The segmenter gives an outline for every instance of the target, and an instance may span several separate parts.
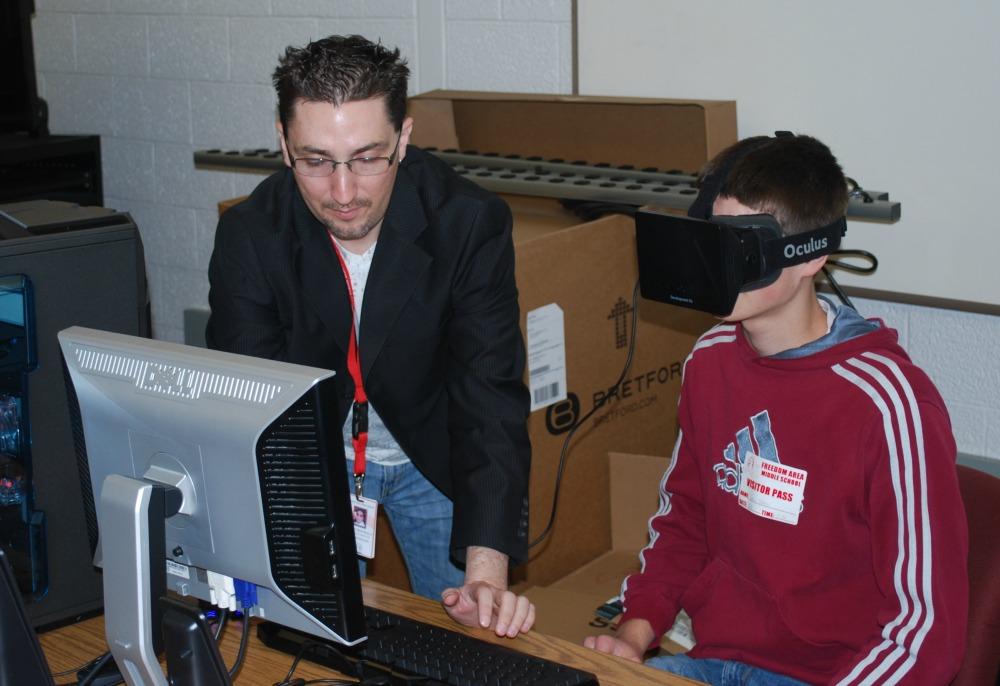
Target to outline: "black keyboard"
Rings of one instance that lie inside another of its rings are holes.
[[[507,646],[490,643],[464,634],[383,611],[365,607],[369,639],[358,646],[347,647],[325,642],[303,653],[303,658],[362,679],[383,678],[383,683],[393,686],[560,686],[599,686],[596,676],[546,659],[525,654]],[[265,622],[257,631],[264,644],[291,654],[298,654],[305,643],[318,641],[315,637]]]

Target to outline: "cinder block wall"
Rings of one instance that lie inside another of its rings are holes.
[[[284,47],[334,33],[359,33],[400,48],[412,68],[411,93],[442,87],[447,88],[569,93],[572,85],[571,10],[570,0],[85,0],[37,0],[33,27],[40,94],[49,102],[51,132],[101,134],[106,205],[132,213],[142,231],[152,294],[154,335],[162,339],[183,341],[183,309],[207,305],[206,271],[216,224],[216,202],[250,192],[262,175],[195,170],[192,151],[207,148],[277,148],[271,74]],[[421,63],[424,54],[438,61],[430,67]],[[418,48],[419,37],[429,46],[424,52]]]
[[[183,310],[207,305],[207,268],[216,222],[216,202],[249,192],[261,179],[260,175],[194,170],[193,150],[204,148],[276,148],[271,72],[283,47],[333,33],[359,33],[401,48],[413,67],[412,94],[434,88],[570,93],[572,89],[571,0],[37,0],[33,26],[40,93],[49,102],[52,132],[101,134],[106,205],[133,213],[143,235],[152,294],[154,334],[160,339],[184,341]],[[1000,459],[1000,357],[991,352],[1000,336],[1000,318],[863,300],[856,302],[863,314],[883,317],[900,331],[903,343],[936,382],[949,405],[960,451]]]
[[[864,316],[881,318],[899,333],[901,343],[913,360],[925,370],[941,392],[949,411],[959,452],[1000,460],[1000,355],[996,353],[1000,332],[1000,317],[862,299],[853,302]]]

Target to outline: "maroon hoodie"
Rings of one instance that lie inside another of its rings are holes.
[[[798,358],[760,357],[750,346],[740,325],[722,324],[702,336],[687,360],[679,405],[679,434],[670,466],[660,484],[661,506],[650,521],[650,545],[641,552],[642,570],[623,583],[624,619],[645,618],[659,635],[668,629],[682,606],[690,615],[697,644],[689,655],[741,661],[812,683],[869,684],[948,684],[963,657],[967,610],[967,529],[955,471],[956,449],[946,408],[933,384],[898,345],[895,331],[882,327]]]

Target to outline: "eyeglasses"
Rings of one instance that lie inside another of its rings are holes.
[[[332,175],[338,165],[345,165],[350,172],[360,176],[371,176],[385,174],[395,161],[401,136],[401,129],[392,153],[390,156],[357,157],[344,161],[340,161],[319,157],[307,157],[291,158],[292,167],[296,173],[304,176],[315,177],[323,177]]]

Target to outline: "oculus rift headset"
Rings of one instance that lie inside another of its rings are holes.
[[[712,216],[711,209],[733,165],[746,154],[760,146],[754,146],[722,168],[702,179],[699,193],[685,217],[642,209],[636,213],[636,234],[640,291],[644,298],[690,308],[721,316],[731,314],[739,293],[764,287],[774,282],[783,269],[836,251],[846,230],[846,220],[842,217],[828,225],[794,235],[783,236],[779,222],[772,215]],[[776,132],[776,136],[793,135],[789,132]]]

